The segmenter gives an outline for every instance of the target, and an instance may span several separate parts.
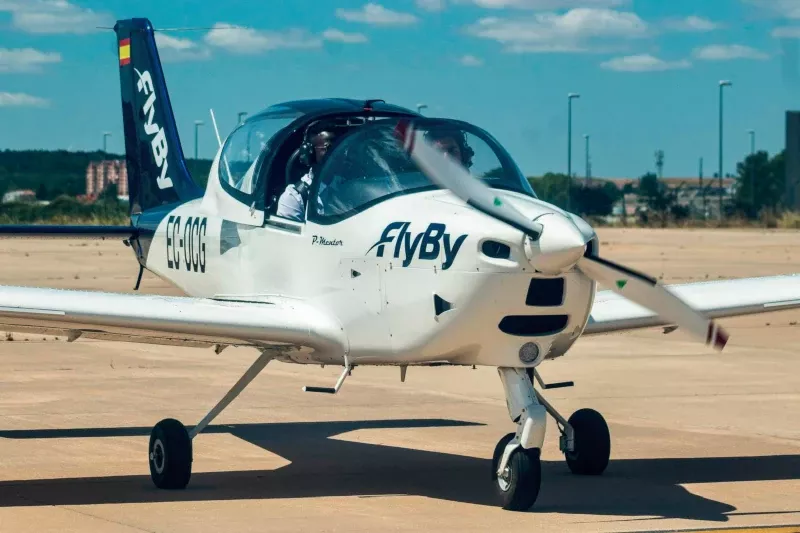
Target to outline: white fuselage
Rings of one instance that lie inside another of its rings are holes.
[[[326,226],[288,221],[272,217],[262,227],[233,223],[207,213],[199,200],[176,207],[160,224],[150,246],[147,268],[192,296],[264,301],[275,296],[302,299],[338,318],[348,340],[350,361],[355,364],[408,364],[444,361],[457,364],[478,364],[496,366],[533,366],[520,362],[520,347],[534,341],[542,356],[535,362],[563,355],[584,330],[593,302],[596,284],[576,270],[560,275],[566,280],[560,305],[537,306],[525,304],[532,278],[545,278],[535,273],[524,253],[524,234],[470,208],[447,191],[439,190],[394,197],[340,222]],[[548,326],[554,320],[542,318],[534,336],[504,333],[499,326],[504,317],[567,317],[565,323]],[[560,210],[546,203],[514,193],[499,193],[530,218]],[[292,359],[304,363],[340,363],[341,355],[299,352]],[[486,239],[507,245],[511,249],[508,259],[492,258],[481,252]],[[435,296],[447,303],[437,311]],[[587,243],[594,235],[585,224],[587,236]]]

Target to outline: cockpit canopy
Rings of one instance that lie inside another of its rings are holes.
[[[395,139],[393,132],[399,118],[413,118],[416,129],[426,134],[429,140],[468,169],[471,174],[494,188],[512,191],[535,197],[534,192],[509,155],[498,142],[482,129],[461,121],[425,118],[392,106],[377,104],[374,109],[361,108],[350,101],[323,101],[319,110],[304,101],[273,106],[249,119],[235,129],[224,143],[215,166],[214,186],[208,187],[204,200],[205,207],[225,219],[256,226],[263,225],[267,212],[275,214],[279,197],[289,184],[295,183],[311,169],[313,180],[306,204],[306,219],[322,224],[332,224],[394,197],[437,188],[416,165]],[[332,133],[332,141],[321,161],[314,157],[304,157],[312,133],[320,129]]]
[[[287,107],[273,106],[269,112],[253,118],[238,127],[228,138],[222,150],[219,167],[219,180],[228,188],[246,195],[252,195],[256,190],[257,181],[260,177],[258,170],[259,165],[270,150],[272,142],[276,135],[302,115],[302,112]]]
[[[312,188],[307,215],[309,220],[323,224],[331,224],[360,212],[378,203],[397,196],[438,188],[419,168],[398,142],[393,134],[397,119],[385,119],[363,125],[336,142],[317,171]],[[485,182],[489,187],[511,191],[535,197],[534,191],[506,151],[485,131],[461,121],[438,119],[419,119],[414,122],[416,130],[424,133],[426,138],[446,154],[462,165],[475,177]]]

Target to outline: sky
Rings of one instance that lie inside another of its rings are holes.
[[[527,175],[567,171],[568,93],[581,95],[573,101],[573,172],[582,177],[585,171],[585,136],[589,135],[592,173],[594,177],[636,177],[655,169],[655,151],[664,150],[664,176],[695,176],[702,157],[706,177],[718,170],[720,80],[733,83],[724,89],[724,173],[735,172],[735,165],[750,152],[750,129],[755,131],[756,147],[774,153],[785,147],[785,111],[800,109],[800,0],[373,0],[227,0],[223,2],[177,0],[0,0],[0,149],[100,150],[106,130],[109,151],[123,153],[117,46],[111,27],[117,19],[147,16],[158,30],[158,44],[185,153],[193,154],[194,120],[203,120],[198,142],[201,157],[212,158],[217,147],[208,109],[214,108],[223,137],[236,125],[238,111],[251,113],[287,100],[324,97],[375,98],[410,108],[426,103],[425,114],[465,120],[486,129],[504,145]]]

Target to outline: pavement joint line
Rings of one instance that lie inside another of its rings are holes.
[[[104,517],[87,512],[81,511],[71,506],[55,506],[55,507],[79,514],[80,515],[100,520],[109,523],[111,523],[138,531],[149,533],[159,533],[155,530],[147,529]]]
[[[796,525],[770,526],[747,526],[722,528],[688,529],[676,529],[649,531],[648,533],[800,533],[800,524]],[[644,533],[646,532],[633,532],[636,533]]]
[[[53,505],[49,504],[45,501],[17,494],[16,496],[20,499],[41,506],[50,507],[60,509],[87,517],[129,528],[137,531],[141,531],[147,533],[158,533],[157,531],[143,528],[129,524],[110,519],[90,513],[78,510],[72,506],[58,505]]]

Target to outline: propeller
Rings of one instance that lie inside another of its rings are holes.
[[[425,139],[422,133],[417,131],[409,121],[401,120],[395,128],[395,135],[415,162],[432,181],[442,187],[451,191],[474,208],[515,228],[529,236],[533,240],[538,240],[542,232],[542,225],[531,221],[511,205],[505,202],[481,181],[472,178],[462,166],[445,156]],[[465,173],[470,179],[464,179]]]
[[[719,351],[723,349],[728,340],[728,334],[711,320],[685,303],[653,278],[626,267],[602,258],[585,255],[586,245],[583,236],[571,220],[555,211],[531,221],[515,208],[501,199],[484,183],[473,176],[462,166],[445,155],[428,141],[408,120],[400,120],[393,133],[413,160],[433,183],[449,190],[472,207],[521,231],[526,235],[525,252],[530,263],[540,272],[553,275],[576,267],[588,277],[628,299],[656,313]]]

